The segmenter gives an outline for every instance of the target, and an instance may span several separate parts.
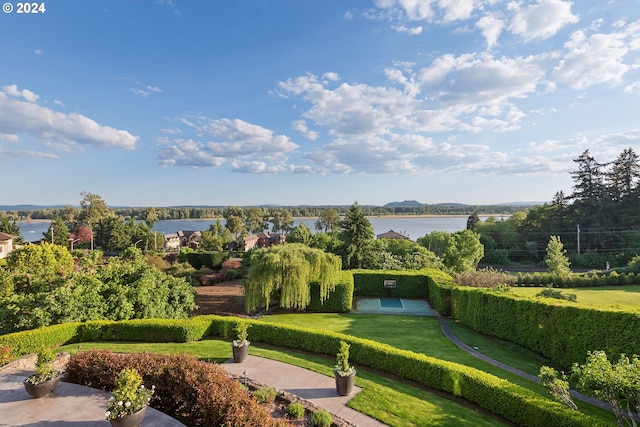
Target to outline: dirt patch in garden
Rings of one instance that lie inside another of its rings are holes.
[[[199,307],[196,314],[245,315],[243,288],[239,280],[224,282],[208,286],[196,286],[195,289],[197,293],[196,298],[196,302]]]

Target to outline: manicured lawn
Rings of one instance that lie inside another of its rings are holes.
[[[488,426],[502,425],[499,421],[472,408],[461,405],[417,387],[364,370],[359,368],[355,383],[364,390],[348,403],[354,409],[378,419],[391,427],[434,426]],[[178,353],[188,353],[209,361],[221,362],[231,357],[231,350],[229,341],[214,339],[190,343],[142,343],[98,342],[64,346],[59,350],[71,352],[92,348],[109,349],[118,352],[150,352],[163,354]],[[300,366],[332,377],[333,359],[315,355],[302,354],[291,351],[270,348],[253,343],[250,350],[251,354],[281,361]]]
[[[629,285],[627,286],[603,287],[573,288],[557,288],[564,294],[577,294],[577,304],[621,305],[619,306],[632,306],[636,307],[640,306],[640,285]],[[539,287],[512,287],[510,291],[517,295],[528,296],[534,296],[543,289]]]
[[[443,335],[437,318],[428,316],[416,316],[361,314],[283,314],[263,316],[262,321],[344,333],[385,343],[395,347],[470,366],[492,374],[533,391],[545,397],[550,397],[548,391],[541,385],[525,379],[474,357],[460,349]],[[515,345],[499,342],[482,336],[463,326],[450,322],[453,331],[465,344],[478,347],[479,351],[494,359],[536,376],[539,374],[540,365],[552,365],[543,358]],[[577,401],[576,403],[584,413],[614,422],[615,419],[612,414],[599,408]]]

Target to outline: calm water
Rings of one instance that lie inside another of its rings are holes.
[[[434,231],[456,232],[466,228],[467,216],[453,217],[443,216],[439,217],[405,217],[401,218],[387,217],[368,217],[376,235],[392,230],[405,234],[414,240]],[[200,231],[208,229],[217,220],[161,220],[154,225],[153,231],[165,234],[172,233],[182,230]],[[18,221],[17,223],[25,240],[29,242],[40,240],[49,227],[49,221]],[[294,226],[304,222],[315,233],[315,219],[301,219],[294,221]],[[481,221],[488,217],[480,216]],[[223,225],[224,220],[220,220]]]

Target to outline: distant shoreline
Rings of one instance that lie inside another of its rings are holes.
[[[466,214],[392,214],[387,215],[367,215],[366,218],[390,218],[397,219],[420,218],[465,218],[471,216]],[[157,221],[211,221],[224,220],[224,218],[174,218],[170,219],[163,219]],[[48,219],[32,219],[28,220],[18,220],[17,223],[48,223],[52,221]],[[483,217],[509,217],[511,214],[486,214],[478,213],[478,216]],[[314,216],[303,216],[301,217],[293,217],[294,220],[309,219],[317,219],[320,217]]]

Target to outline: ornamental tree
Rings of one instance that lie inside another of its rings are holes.
[[[263,306],[268,310],[271,299],[278,298],[281,307],[288,308],[305,309],[309,304],[311,299],[310,294],[310,283],[318,283],[320,287],[320,297],[323,302],[335,288],[341,268],[340,258],[317,249],[313,249],[301,244],[287,244],[257,250],[250,256],[250,267],[248,273],[248,278],[245,282],[245,307],[248,313]]]

